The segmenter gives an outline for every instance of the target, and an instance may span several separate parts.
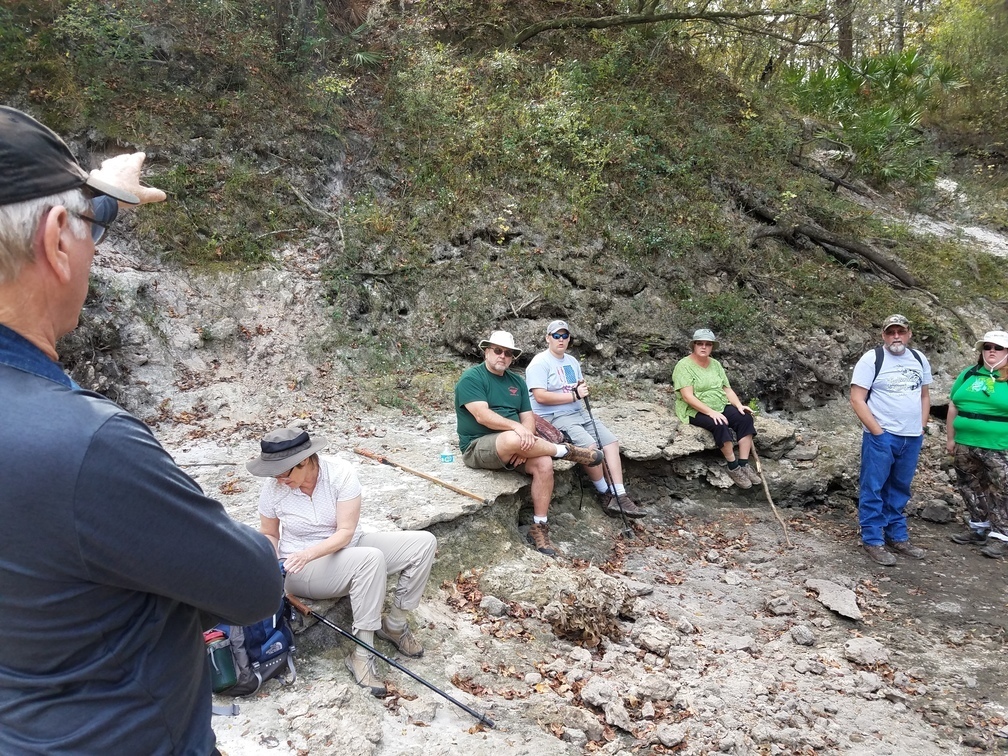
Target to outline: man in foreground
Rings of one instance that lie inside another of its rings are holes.
[[[480,342],[479,347],[484,352],[484,362],[465,370],[455,388],[455,404],[460,445],[464,463],[471,468],[496,470],[503,469],[518,469],[532,476],[531,491],[534,521],[528,532],[528,537],[538,551],[549,556],[556,555],[549,533],[548,510],[554,486],[552,459],[565,457],[578,464],[594,466],[602,462],[603,454],[600,450],[583,448],[569,444],[554,444],[536,436],[534,414],[531,409],[528,387],[522,377],[509,369],[513,361],[522,351],[515,348],[512,333],[495,330],[488,338]]]
[[[548,324],[545,336],[547,349],[534,356],[526,370],[525,378],[531,393],[531,406],[533,411],[554,425],[576,444],[585,447],[601,447],[604,454],[604,465],[585,468],[599,496],[603,511],[609,516],[618,517],[622,514],[631,518],[639,518],[647,515],[628,495],[625,488],[619,442],[607,427],[592,416],[587,407],[589,387],[585,381],[579,361],[568,353],[571,337],[569,325],[565,320],[554,320]]]
[[[56,134],[18,110],[0,107],[0,449],[0,698],[0,754],[70,753],[215,754],[211,717],[210,679],[201,632],[220,618],[245,625],[274,613],[282,596],[282,583],[273,548],[265,537],[235,522],[176,465],[144,424],[104,397],[81,389],[61,370],[56,341],[75,327],[87,293],[94,248],[118,213],[118,202],[135,204],[165,199],[162,191],[139,186],[143,153],[112,158],[89,177]]]
[[[859,517],[863,548],[872,560],[886,567],[896,564],[894,553],[922,560],[925,551],[911,543],[904,510],[908,501],[930,409],[929,386],[932,380],[931,368],[925,356],[909,347],[912,334],[909,321],[902,315],[895,314],[884,320],[882,328],[883,345],[864,354],[854,368],[849,402],[864,428],[862,440],[859,497]]]

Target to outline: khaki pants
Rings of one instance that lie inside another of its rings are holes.
[[[378,630],[381,626],[381,616],[385,598],[387,575],[399,574],[393,601],[396,606],[407,611],[415,609],[419,604],[430,573],[437,545],[435,536],[425,531],[402,531],[382,533],[365,533],[356,546],[346,548],[308,563],[300,573],[286,575],[285,590],[293,595],[313,599],[329,599],[350,596],[354,630]]]

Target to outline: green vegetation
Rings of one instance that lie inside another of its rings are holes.
[[[150,153],[151,183],[166,188],[172,201],[136,215],[134,228],[145,248],[181,265],[271,265],[288,244],[313,248],[324,258],[334,325],[323,349],[367,377],[374,400],[410,411],[444,390],[444,348],[465,353],[490,327],[564,315],[592,324],[599,340],[615,344],[618,356],[661,362],[682,350],[677,336],[705,324],[756,353],[785,355],[795,331],[876,325],[885,314],[935,300],[950,313],[977,294],[1008,289],[1006,262],[910,234],[902,225],[875,220],[818,176],[790,164],[808,140],[828,136],[854,156],[856,173],[878,186],[888,183],[912,202],[927,203],[937,169],[950,163],[927,128],[951,120],[980,142],[971,190],[991,200],[978,214],[1008,224],[1008,171],[996,138],[1003,126],[979,99],[1003,99],[1008,68],[958,38],[943,24],[975,29],[992,51],[1005,46],[982,22],[987,0],[957,0],[907,49],[840,64],[795,51],[764,88],[753,81],[768,56],[781,55],[780,39],[748,49],[752,39],[681,24],[550,31],[518,49],[499,46],[509,32],[558,10],[555,3],[416,3],[401,12],[364,3],[96,0],[21,0],[0,8],[0,90],[4,101],[28,109],[70,137],[75,149],[99,154],[142,146]],[[779,231],[795,221],[810,221],[841,237],[869,242],[911,273],[930,294],[908,294],[814,246],[779,238],[754,239],[754,229],[770,229],[741,210],[742,191],[772,210]],[[953,317],[927,338],[951,343],[957,325]],[[805,115],[815,116],[817,134],[802,133]],[[568,9],[591,14],[596,4],[576,2]]]

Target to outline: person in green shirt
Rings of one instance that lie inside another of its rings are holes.
[[[527,536],[538,551],[548,556],[556,555],[549,534],[548,511],[554,485],[552,458],[567,458],[579,465],[596,466],[603,461],[603,451],[568,444],[554,444],[536,435],[535,416],[531,408],[529,390],[523,378],[509,368],[521,352],[515,346],[512,333],[505,331],[495,331],[479,343],[485,360],[463,372],[455,388],[455,402],[458,436],[464,464],[475,469],[517,469],[530,475],[534,520]]]
[[[970,518],[968,531],[951,535],[955,543],[982,545],[981,554],[993,558],[1008,557],[1008,334],[1004,331],[988,331],[976,345],[979,354],[977,363],[963,371],[953,382],[946,421],[947,451],[953,455],[958,489],[969,510]]]
[[[711,356],[718,343],[711,329],[697,329],[689,343],[690,354],[679,361],[673,371],[676,415],[680,422],[704,428],[713,434],[715,441],[728,463],[728,475],[738,487],[745,489],[762,482],[759,474],[748,465],[755,431],[751,408],[741,403],[731,386],[722,365]],[[733,430],[737,439],[738,453],[736,457],[732,435]]]

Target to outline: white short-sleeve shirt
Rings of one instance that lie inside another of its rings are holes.
[[[348,462],[335,457],[319,456],[319,477],[311,497],[298,489],[293,490],[272,478],[266,480],[260,494],[258,512],[264,517],[280,520],[279,558],[285,558],[333,535],[337,528],[337,502],[354,499],[361,494],[361,487],[353,466]],[[348,547],[355,546],[361,538],[362,532],[359,522]]]
[[[873,379],[875,367],[875,350],[869,351],[860,358],[854,369],[851,384],[872,390],[867,403],[870,411],[884,431],[901,436],[920,436],[926,419],[922,417],[921,389],[932,382],[931,367],[926,357],[918,351],[921,358],[920,363],[908,348],[902,355],[896,356],[883,348],[883,362],[878,376]]]

